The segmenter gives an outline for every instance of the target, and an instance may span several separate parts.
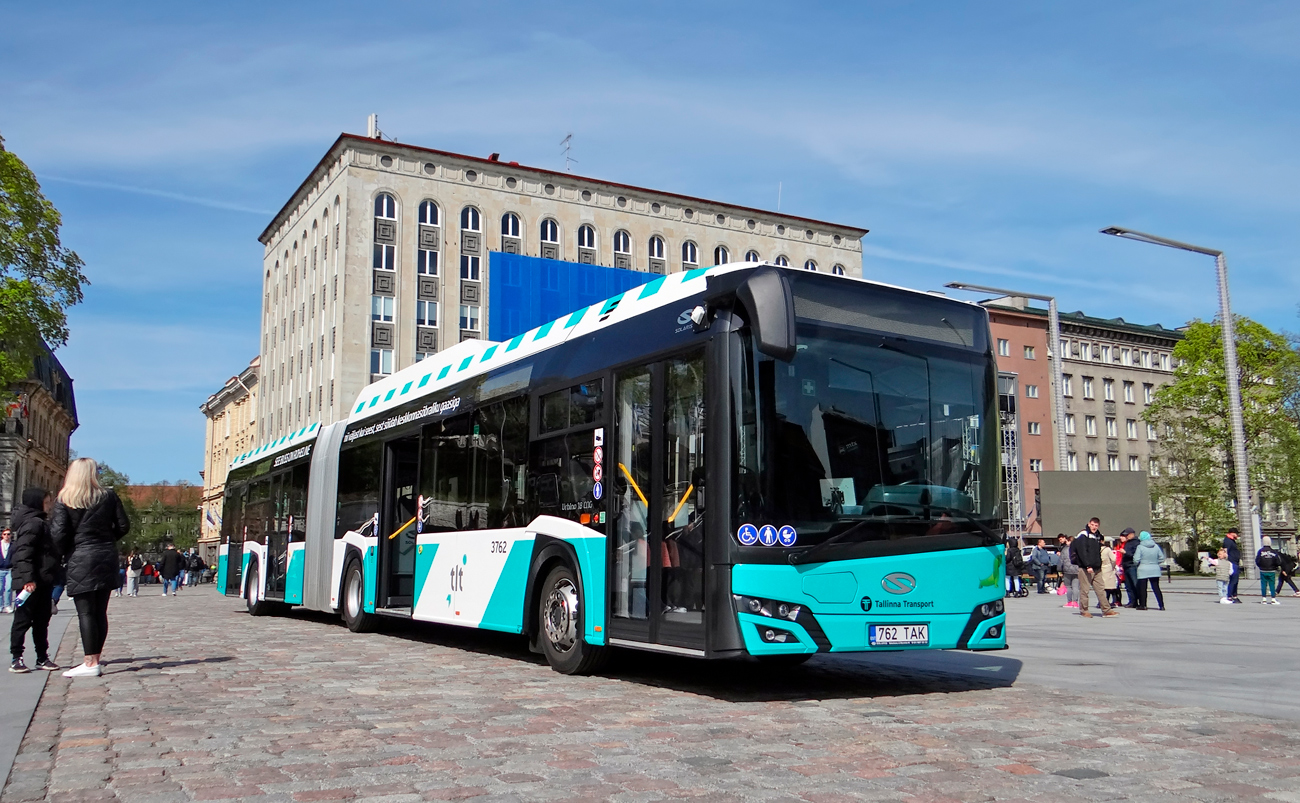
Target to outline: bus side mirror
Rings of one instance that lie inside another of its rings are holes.
[[[793,295],[788,281],[777,268],[763,266],[749,276],[736,290],[736,299],[747,311],[756,347],[759,352],[788,363],[795,357],[797,344]]]

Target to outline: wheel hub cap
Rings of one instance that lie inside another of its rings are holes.
[[[547,638],[556,649],[562,652],[567,652],[576,644],[579,601],[576,589],[571,581],[565,579],[558,582],[547,596],[544,611],[544,621]]]

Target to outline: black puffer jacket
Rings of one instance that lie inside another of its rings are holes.
[[[28,583],[34,582],[43,587],[51,588],[55,583],[60,565],[60,561],[49,532],[45,513],[42,508],[19,505],[13,509],[12,522],[14,538],[11,556],[13,560],[12,582],[15,589],[20,589]]]
[[[116,543],[129,532],[130,524],[120,500],[110,489],[98,502],[86,509],[70,508],[59,502],[55,504],[51,516],[51,531],[56,547],[66,558],[66,592],[73,597],[101,589],[116,589],[119,585],[119,560]]]

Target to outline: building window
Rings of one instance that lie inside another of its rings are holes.
[[[1072,396],[1072,375],[1066,374],[1062,378],[1062,392],[1064,396]]]
[[[1137,422],[1133,419],[1126,419],[1126,435],[1129,440],[1137,440],[1138,436]]]
[[[1070,357],[1070,346],[1068,340],[1062,339],[1060,342],[1060,353],[1063,359]]]
[[[372,298],[372,322],[391,323],[394,318],[394,298],[390,296],[373,295]]]
[[[1009,341],[1005,339],[998,339],[997,344],[998,356],[1009,357],[1010,353],[1010,348]]]
[[[1036,458],[1030,458],[1028,462],[1030,471],[1036,473],[1041,472],[1043,463],[1042,459]]]
[[[505,237],[511,237],[518,238],[520,235],[520,221],[518,215],[508,212],[501,217],[501,235]]]
[[[761,260],[759,253],[755,250],[753,249],[746,251],[744,258],[745,262],[760,262]]]
[[[714,265],[720,265],[727,264],[729,260],[729,256],[728,249],[724,246],[719,246],[714,249],[713,255]]]
[[[1129,348],[1120,348],[1120,361],[1123,366],[1133,366],[1132,352]]]
[[[832,268],[832,274],[835,275],[842,276],[846,275],[846,271],[844,266],[840,264],[835,264]]]
[[[416,300],[416,325],[435,327],[438,325],[437,316],[437,301]]]
[[[433,356],[433,352],[418,352],[418,350],[415,354],[415,362],[419,362]]]
[[[1134,403],[1134,387],[1132,382],[1128,381],[1123,381],[1123,392],[1124,402],[1129,403]]]
[[[475,331],[479,330],[480,312],[480,307],[476,305],[460,305],[460,328],[464,330]]]
[[[1036,399],[1039,398],[1039,389],[1037,385],[1031,384],[1025,386],[1026,398]]]
[[[1023,349],[1024,359],[1028,360],[1032,360],[1036,359],[1035,352],[1035,347],[1031,346],[1024,346]]]
[[[1027,434],[1032,435],[1041,435],[1041,423],[1036,421],[1027,422]]]
[[[1073,414],[1066,414],[1065,419],[1065,430],[1067,435],[1074,435],[1076,430],[1075,425],[1075,418]]]
[[[1157,434],[1156,427],[1152,424],[1148,423],[1146,426],[1147,432],[1147,441],[1157,441]]]
[[[1170,371],[1170,355],[1166,354],[1160,354],[1159,359],[1160,369],[1166,371]]]
[[[805,261],[804,266],[804,270],[817,271],[817,263],[813,260],[810,259]]]
[[[1097,435],[1096,417],[1088,414],[1085,418],[1085,435],[1089,437],[1096,437]]]
[[[1151,404],[1154,400],[1154,385],[1144,383],[1143,387],[1144,389],[1144,400],[1146,404]]]
[[[1104,401],[1114,401],[1114,384],[1113,379],[1105,378],[1103,381],[1103,385]]]
[[[553,219],[543,219],[540,225],[540,238],[541,242],[554,244],[558,243],[558,224]]]
[[[1091,361],[1092,359],[1092,348],[1090,343],[1086,342],[1080,342],[1080,360]]]
[[[684,265],[694,265],[698,264],[698,250],[696,244],[687,240],[682,245],[682,261]]]
[[[1150,458],[1148,466],[1149,476],[1156,477],[1160,476],[1160,468],[1158,458]]]
[[[1119,457],[1116,455],[1108,455],[1107,460],[1107,469],[1110,471],[1119,471],[1120,469]]]
[[[596,236],[595,229],[589,225],[584,225],[579,227],[578,232],[578,247],[592,249],[596,248]]]
[[[1100,360],[1103,362],[1108,363],[1112,362],[1111,347],[1108,345],[1098,346]]]
[[[373,268],[384,270],[395,270],[395,245],[375,244],[373,247]]]
[[[417,251],[417,272],[421,274],[435,276],[438,274],[439,252],[421,249]]]
[[[1087,465],[1089,471],[1100,471],[1100,463],[1098,454],[1094,453],[1087,453]]]
[[[1117,423],[1117,419],[1110,417],[1106,417],[1105,421],[1107,438],[1118,438]]]
[[[386,375],[392,373],[393,351],[390,349],[371,349],[371,374]]]
[[[1069,452],[1067,455],[1067,470],[1072,471],[1078,471],[1078,460],[1076,452]]]
[[[774,264],[782,267],[788,267],[789,263],[788,259],[785,255],[781,255],[776,258]]]
[[[1086,377],[1082,377],[1082,386],[1083,398],[1088,399],[1094,399],[1093,386],[1093,377]]]
[[[438,205],[430,200],[425,200],[419,205],[418,212],[418,221],[421,225],[440,226],[440,213]]]
[[[1140,363],[1142,368],[1148,369],[1152,367],[1151,358],[1151,352],[1145,350],[1140,352]]]
[[[390,219],[396,219],[395,200],[393,196],[387,193],[382,193],[376,196],[374,206],[374,216],[377,218]]]
[[[1141,470],[1140,465],[1140,459],[1136,456],[1130,456],[1128,460],[1129,466],[1128,470],[1132,472],[1136,472]]]
[[[479,232],[481,229],[481,218],[479,210],[471,206],[467,206],[462,210],[461,217],[461,231]]]
[[[623,230],[615,231],[613,239],[613,249],[615,253],[626,254],[630,254],[631,250],[630,239],[629,233]]]
[[[665,245],[663,238],[656,235],[649,238],[648,245],[648,254],[650,259],[664,259]]]
[[[461,279],[466,280],[478,281],[480,278],[480,272],[481,258],[477,256],[462,254],[460,275]]]

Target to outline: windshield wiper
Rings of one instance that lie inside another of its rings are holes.
[[[861,521],[842,532],[806,551],[789,555],[788,561],[793,565],[797,565],[814,562],[831,547],[849,541],[849,536],[859,532],[865,525],[884,522],[898,522],[939,521],[918,516],[888,515],[878,515]],[[992,529],[971,514],[964,510],[937,505],[922,505],[917,503],[890,501],[890,506],[923,508],[949,514],[955,514],[976,527],[982,533],[984,545],[988,546],[1005,543],[1005,535]]]
[[[940,512],[942,514],[957,515],[978,528],[985,537],[985,545],[991,545],[1005,543],[1005,533],[1001,533],[992,529],[968,512],[962,509],[938,505],[909,502],[891,501],[887,504],[903,507],[911,507]]]
[[[814,562],[811,556],[817,555],[830,546],[848,541],[850,536],[863,531],[867,525],[904,520],[912,521],[916,518],[911,516],[885,515],[877,515],[860,520],[840,533],[806,551],[793,554],[789,557],[789,562],[793,565],[810,562]]]

